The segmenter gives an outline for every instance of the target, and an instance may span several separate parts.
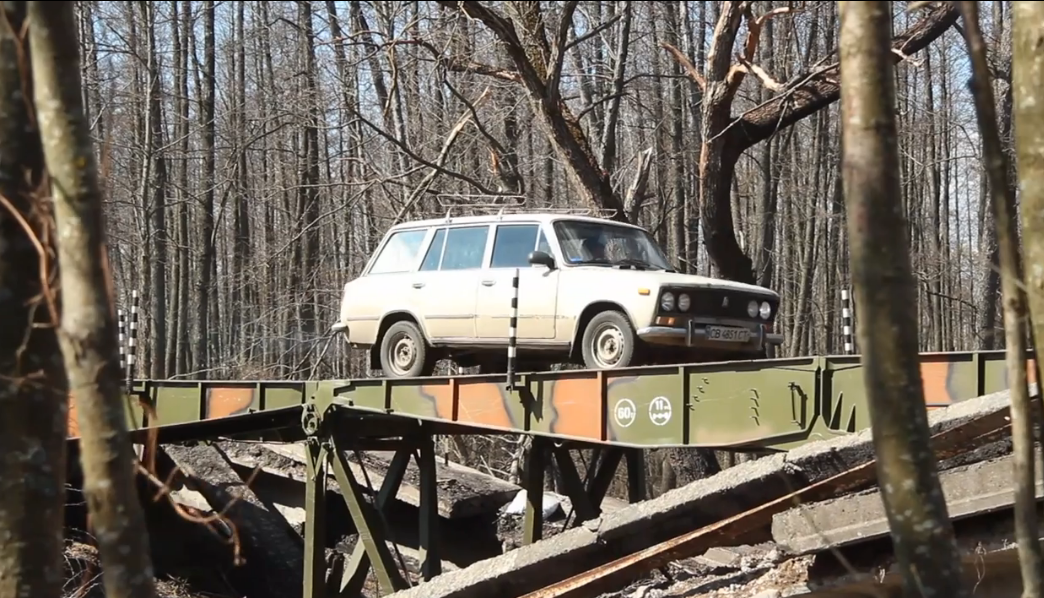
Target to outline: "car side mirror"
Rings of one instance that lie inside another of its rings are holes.
[[[553,257],[547,253],[542,251],[531,251],[528,256],[528,260],[531,265],[543,265],[550,269],[555,269],[555,262]]]

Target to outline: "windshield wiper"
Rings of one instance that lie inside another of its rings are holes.
[[[614,261],[612,265],[626,265],[638,268],[651,269],[660,269],[659,267],[651,263],[642,260],[631,258],[624,258],[619,260]]]
[[[575,265],[582,265],[597,264],[612,265],[612,262],[606,258],[592,258],[588,259],[580,259],[570,262]]]

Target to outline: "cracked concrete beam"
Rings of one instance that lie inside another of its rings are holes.
[[[889,527],[879,490],[798,507],[776,515],[773,519],[772,530],[774,540],[783,548],[795,555],[807,554],[830,548],[840,548],[851,544],[883,537],[889,535]],[[1014,497],[1012,492],[1013,456],[1009,455],[985,462],[968,465],[942,472],[939,476],[951,520],[958,520],[1013,507]],[[1044,485],[1038,480],[1036,487],[1038,499],[1044,496]],[[1041,466],[1039,452],[1035,451],[1038,471]]]

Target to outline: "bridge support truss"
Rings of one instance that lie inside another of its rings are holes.
[[[359,432],[359,426],[370,423],[334,406],[322,413],[311,403],[302,409],[302,423],[307,454],[304,598],[352,598],[359,596],[368,575],[372,570],[381,596],[410,587],[403,558],[391,548],[386,507],[398,492],[411,459],[416,461],[420,479],[417,484],[420,498],[418,533],[421,580],[429,580],[440,574],[438,488],[436,481],[436,429],[431,423],[400,421],[396,427],[397,437],[377,439]],[[629,500],[636,503],[644,498],[644,469],[641,449],[603,446],[535,437],[526,455],[522,485],[527,497],[524,519],[523,544],[528,544],[543,539],[543,497],[548,466],[553,460],[561,477],[562,489],[574,508],[568,525],[579,525],[601,515],[601,506],[621,462],[627,462]],[[330,473],[351,517],[359,538],[349,558],[326,559],[327,501],[333,499],[326,486]],[[351,469],[347,455],[353,452],[360,463],[359,451],[374,448],[379,441],[381,449],[395,452],[379,489],[372,487],[368,479],[360,479]],[[573,460],[572,450],[593,449],[594,465],[582,479]],[[483,430],[467,430],[474,434],[488,433]]]

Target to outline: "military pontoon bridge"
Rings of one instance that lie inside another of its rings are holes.
[[[696,447],[739,451],[760,450],[785,451],[809,442],[856,432],[870,426],[859,354],[628,368],[608,371],[577,370],[506,375],[473,375],[401,379],[355,379],[308,381],[216,381],[132,380],[128,385],[127,421],[135,442],[145,444],[151,434],[161,444],[221,437],[286,442],[305,442],[307,449],[304,598],[357,595],[369,565],[373,566],[383,595],[407,586],[388,549],[378,509],[396,492],[412,455],[420,472],[420,540],[423,578],[429,579],[441,572],[438,558],[434,435],[523,434],[533,436],[522,485],[530,499],[526,509],[524,542],[541,539],[541,503],[546,459],[555,459],[579,523],[595,517],[621,460],[626,459],[630,500],[636,503],[644,494],[641,450],[666,447]],[[919,355],[927,408],[937,408],[1008,388],[1004,351],[923,353]],[[325,484],[331,468],[361,538],[336,587],[328,587],[324,548]],[[395,450],[395,457],[373,506],[346,461],[345,450]],[[579,475],[568,451],[594,447],[601,455],[585,483]],[[69,440],[78,438],[74,400],[69,415]],[[1036,382],[1036,368],[1030,355],[1029,382]]]

